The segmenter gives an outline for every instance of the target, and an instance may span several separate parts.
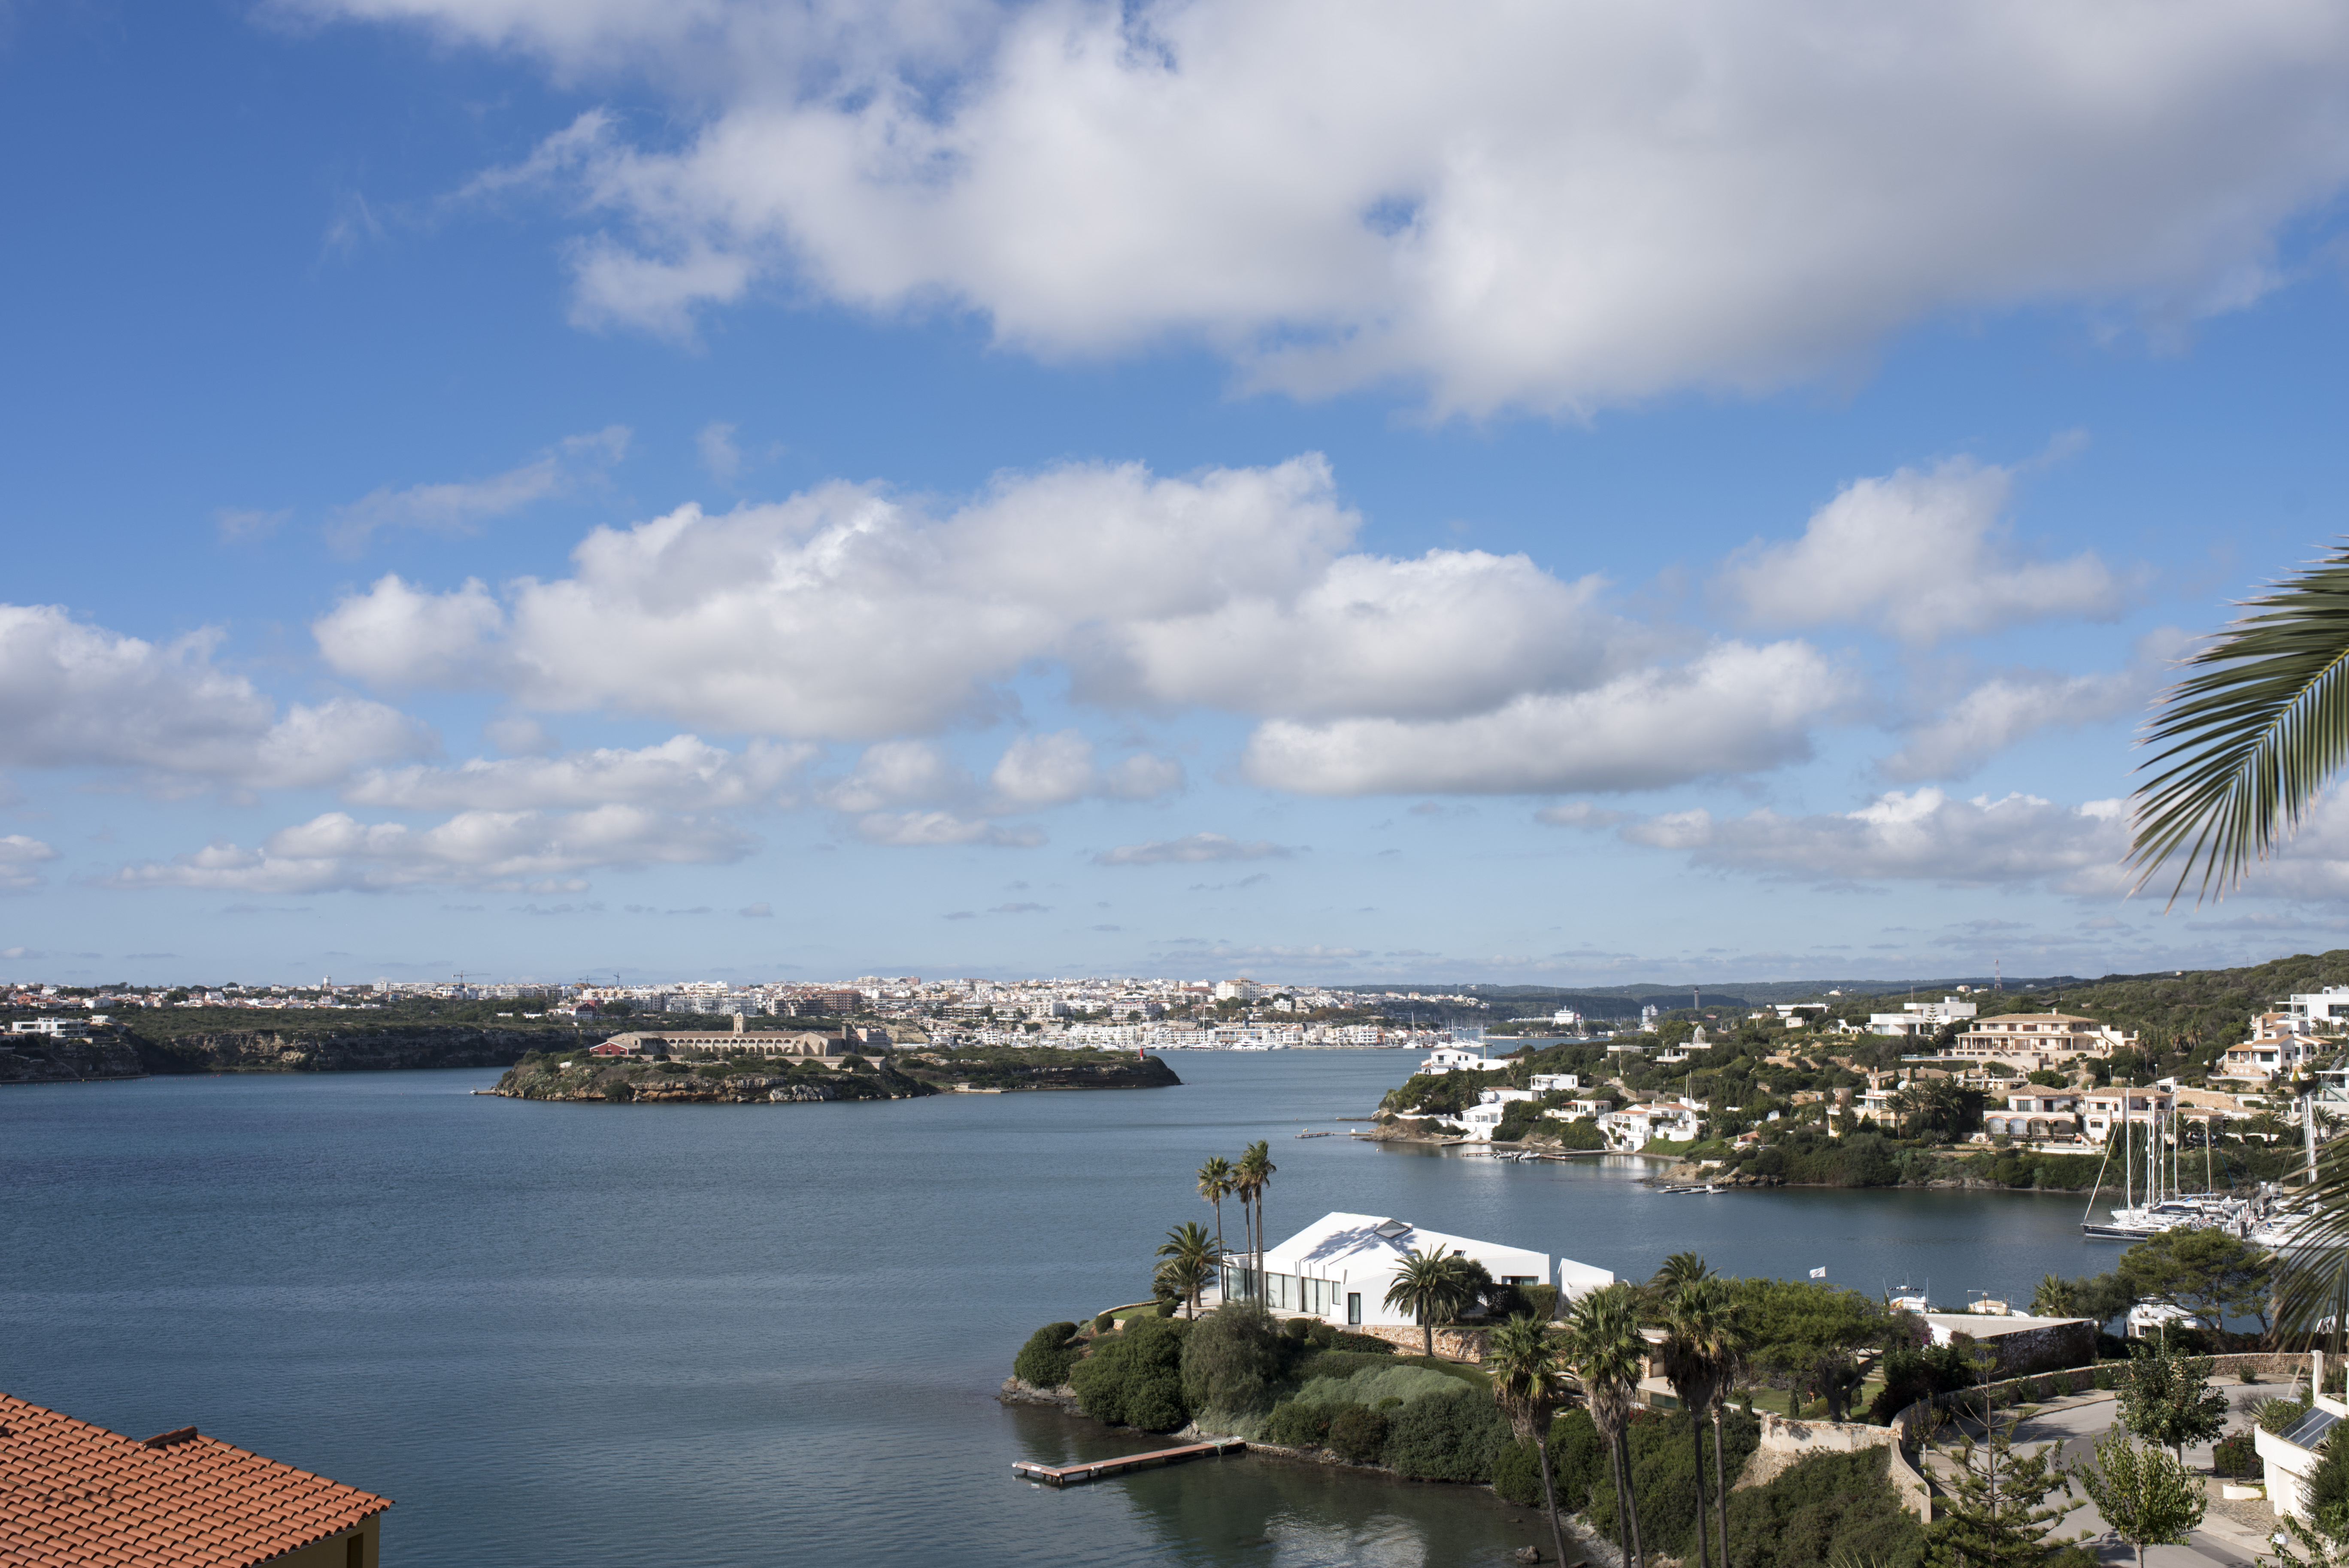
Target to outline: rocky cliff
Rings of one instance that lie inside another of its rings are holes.
[[[82,1039],[53,1039],[33,1035],[0,1035],[0,1084],[73,1081],[143,1077],[147,1070],[131,1041],[119,1031],[103,1031]]]
[[[146,1070],[157,1074],[230,1072],[312,1072],[503,1067],[512,1065],[530,1050],[546,1047],[543,1033],[469,1026],[395,1025],[330,1029],[309,1034],[261,1029],[150,1037],[131,1029],[130,1040]]]
[[[900,1053],[895,1059],[902,1072],[942,1088],[1022,1090],[1177,1087],[1183,1081],[1164,1060],[1154,1056],[1136,1057],[1111,1052],[1046,1047],[980,1049],[976,1050]]]

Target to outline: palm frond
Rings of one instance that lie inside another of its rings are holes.
[[[2130,863],[2142,888],[2174,855],[2184,857],[2168,898],[2173,905],[2199,866],[2198,898],[2221,897],[2292,832],[2325,782],[2349,759],[2349,549],[2343,549],[2246,604],[2247,613],[2186,662],[2193,673],[2165,695],[2143,740],[2158,750],[2141,768],[2154,772],[2133,799]]]

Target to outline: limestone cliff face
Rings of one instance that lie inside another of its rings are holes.
[[[907,1052],[896,1058],[902,1071],[944,1088],[1076,1089],[1175,1087],[1183,1081],[1163,1059],[1154,1056],[1138,1057],[1115,1053],[1045,1048],[986,1052]]]
[[[0,1083],[64,1082],[140,1077],[147,1071],[130,1040],[119,1032],[108,1031],[80,1039],[53,1039],[33,1035],[0,1035]]]
[[[135,1047],[147,1070],[159,1074],[230,1072],[310,1072],[506,1067],[531,1049],[546,1049],[547,1037],[542,1033],[467,1026],[358,1026],[305,1035],[257,1029],[150,1038],[132,1032]]]

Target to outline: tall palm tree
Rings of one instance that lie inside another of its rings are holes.
[[[1464,1305],[1469,1289],[1460,1266],[1461,1253],[1446,1253],[1440,1243],[1433,1252],[1409,1251],[1396,1270],[1383,1300],[1387,1307],[1410,1312],[1423,1330],[1426,1356],[1434,1357],[1433,1326],[1439,1318],[1451,1319]]]
[[[1636,1300],[1632,1285],[1620,1282],[1585,1294],[1575,1301],[1567,1322],[1568,1364],[1581,1384],[1595,1427],[1608,1447],[1618,1506],[1618,1540],[1633,1568],[1644,1568],[1624,1432],[1634,1406],[1646,1346],[1639,1331]]]
[[[1255,1264],[1259,1292],[1263,1289],[1265,1239],[1265,1196],[1277,1168],[1270,1160],[1268,1141],[1258,1140],[1244,1149],[1238,1168],[1247,1184],[1254,1202]]]
[[[1703,1341],[1713,1372],[1710,1415],[1713,1429],[1714,1501],[1723,1566],[1728,1563],[1724,1423],[1724,1413],[1730,1394],[1744,1377],[1752,1340],[1740,1317],[1736,1303],[1727,1296],[1716,1275],[1711,1287],[1723,1295],[1708,1336]]]
[[[1682,1285],[1715,1277],[1702,1255],[1692,1252],[1681,1252],[1669,1255],[1650,1281],[1652,1288],[1670,1294]]]
[[[1204,1163],[1197,1173],[1197,1190],[1201,1197],[1214,1205],[1216,1239],[1219,1248],[1223,1242],[1219,1203],[1234,1191],[1234,1171],[1230,1162],[1222,1156],[1214,1156]]]
[[[2168,897],[2173,904],[2200,867],[2198,898],[2223,896],[2292,833],[2325,783],[2349,761],[2349,547],[2344,547],[2242,606],[2247,612],[2186,662],[2192,674],[2162,697],[2143,740],[2157,750],[2144,767],[2156,771],[2134,796],[2130,861],[2144,886],[2175,855],[2182,861]]]
[[[1160,1267],[1158,1277],[1176,1286],[1176,1295],[1185,1303],[1187,1315],[1196,1318],[1198,1296],[1222,1260],[1221,1243],[1195,1221],[1186,1221],[1169,1230],[1166,1240],[1157,1248],[1155,1255],[1167,1261]]]
[[[1222,1156],[1214,1156],[1204,1163],[1197,1173],[1197,1190],[1201,1197],[1212,1204],[1215,1212],[1216,1239],[1219,1253],[1224,1251],[1220,1210],[1221,1202],[1234,1191],[1235,1176],[1231,1163]]]
[[[1687,1411],[1697,1496],[1697,1568],[1705,1568],[1709,1556],[1706,1525],[1702,1421],[1715,1397],[1718,1370],[1712,1349],[1723,1312],[1719,1295],[1708,1277],[1698,1276],[1680,1284],[1662,1303],[1662,1325],[1667,1334],[1661,1349],[1664,1374]]]
[[[1560,1348],[1547,1326],[1529,1315],[1516,1315],[1496,1327],[1489,1337],[1485,1365],[1494,1379],[1495,1397],[1507,1413],[1519,1440],[1530,1437],[1536,1445],[1543,1486],[1544,1501],[1559,1563],[1568,1559],[1556,1502],[1547,1444],[1552,1413],[1558,1400],[1562,1362]]]

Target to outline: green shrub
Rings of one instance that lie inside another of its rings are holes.
[[[1489,1393],[1463,1387],[1455,1392],[1427,1396],[1405,1403],[1392,1413],[1382,1456],[1385,1463],[1408,1479],[1480,1483],[1490,1480],[1496,1450],[1508,1439],[1508,1423]]]
[[[1648,1413],[1636,1418],[1627,1433],[1633,1494],[1638,1503],[1641,1539],[1650,1550],[1678,1557],[1692,1548],[1698,1494],[1695,1464],[1685,1417]],[[1733,1410],[1724,1417],[1723,1462],[1728,1474],[1737,1475],[1759,1442],[1759,1420]],[[1593,1521],[1612,1538],[1617,1506],[1611,1475],[1604,1475],[1593,1485],[1588,1509]],[[1713,1467],[1709,1422],[1706,1444],[1706,1484],[1709,1490]]]
[[[1269,1406],[1271,1383],[1279,1376],[1288,1357],[1271,1315],[1255,1303],[1233,1302],[1223,1305],[1195,1322],[1184,1341],[1181,1367],[1185,1398],[1191,1407],[1247,1413]]]
[[[1302,1342],[1309,1341],[1316,1326],[1316,1320],[1301,1316],[1289,1318],[1283,1326],[1283,1331],[1288,1339]]]
[[[1065,1385],[1079,1356],[1072,1342],[1078,1326],[1071,1321],[1045,1325],[1031,1335],[1015,1358],[1014,1374],[1024,1381],[1040,1387],[1052,1388]]]
[[[1389,1430],[1388,1418],[1381,1413],[1357,1404],[1340,1408],[1332,1413],[1327,1435],[1327,1446],[1342,1459],[1362,1465],[1376,1462],[1383,1452]]]
[[[1811,1568],[1829,1563],[1866,1563],[1876,1568],[1916,1568],[1926,1550],[1923,1529],[1888,1481],[1888,1450],[1874,1449],[1852,1453],[1819,1453],[1802,1460],[1764,1486],[1733,1491],[1729,1502],[1729,1559],[1742,1568]]]
[[[1392,1343],[1373,1336],[1361,1335],[1333,1328],[1330,1343],[1331,1348],[1344,1351],[1369,1354],[1394,1355],[1396,1348]]]
[[[1884,1355],[1881,1370],[1886,1383],[1869,1408],[1868,1419],[1877,1425],[1888,1425],[1899,1411],[1920,1399],[1946,1395],[1970,1387],[1975,1381],[1975,1370],[1965,1346],[1953,1345],[1943,1346],[1896,1346]]]
[[[1333,1411],[1326,1408],[1288,1400],[1277,1404],[1264,1426],[1265,1439],[1278,1445],[1299,1448],[1319,1448],[1326,1443]]]
[[[1097,1335],[1104,1335],[1112,1332],[1115,1326],[1115,1320],[1112,1313],[1105,1311],[1097,1315],[1092,1323],[1093,1332]]]
[[[1554,1418],[1550,1438],[1554,1480],[1561,1509],[1572,1513],[1583,1511],[1601,1477],[1608,1473],[1609,1455],[1588,1411],[1578,1407]]]
[[[1120,1335],[1096,1340],[1092,1353],[1076,1365],[1069,1377],[1084,1413],[1099,1420],[1156,1431],[1173,1430],[1188,1421],[1190,1411],[1184,1399],[1180,1367],[1184,1333],[1191,1325],[1178,1321],[1137,1318]]]
[[[1317,1321],[1312,1323],[1309,1332],[1310,1343],[1317,1347],[1326,1349],[1333,1346],[1339,1335],[1339,1330],[1330,1324]]]
[[[1180,1303],[1173,1299],[1161,1299],[1155,1305],[1154,1311],[1156,1316],[1163,1319],[1174,1317],[1180,1307]]]
[[[1435,1369],[1402,1365],[1366,1367],[1343,1376],[1317,1375],[1305,1377],[1296,1397],[1299,1402],[1334,1408],[1348,1404],[1361,1404],[1375,1407],[1388,1398],[1402,1403],[1459,1393],[1464,1386],[1458,1379]],[[1312,1364],[1316,1373],[1331,1358],[1322,1357]]]
[[[2280,1435],[2304,1417],[2313,1405],[2304,1389],[2296,1397],[2266,1398],[2253,1408],[2252,1413],[2258,1428],[2273,1435]]]
[[[2325,1443],[2321,1462],[2311,1471],[2302,1497],[2311,1519],[2320,1532],[2337,1541],[2349,1536],[2349,1441]]]
[[[2256,1481],[2263,1477],[2263,1461],[2257,1453],[2254,1437],[2250,1431],[2237,1431],[2220,1440],[2213,1448],[2213,1472],[2222,1477],[2248,1478]]]
[[[1558,1291],[1555,1284],[1535,1284],[1519,1287],[1533,1316],[1541,1321],[1552,1321],[1557,1315]]]
[[[1544,1499],[1538,1449],[1532,1441],[1516,1439],[1501,1447],[1495,1459],[1492,1483],[1495,1492],[1506,1501],[1523,1506],[1538,1506]]]
[[[626,1103],[634,1099],[636,1092],[634,1087],[624,1080],[616,1080],[604,1085],[601,1092],[605,1100],[616,1103]]]

